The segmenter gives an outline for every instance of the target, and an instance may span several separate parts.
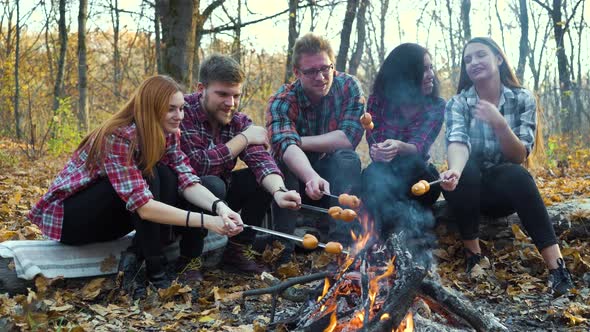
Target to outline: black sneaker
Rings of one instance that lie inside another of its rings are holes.
[[[557,258],[558,268],[549,270],[549,286],[553,295],[557,297],[567,293],[571,290],[574,286],[570,273],[565,265],[563,258]]]
[[[480,253],[474,253],[470,250],[465,248],[464,250],[465,254],[466,272],[468,275],[474,267],[478,264],[479,264],[483,257]]]

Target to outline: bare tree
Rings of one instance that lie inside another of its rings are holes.
[[[297,24],[298,0],[289,0],[289,18],[287,58],[286,63],[286,67],[284,80],[285,84],[289,82],[292,74],[292,70],[293,62],[292,64],[293,47],[297,38],[298,38],[299,32],[297,29]]]
[[[86,25],[88,14],[88,0],[79,0],[78,27],[78,88],[79,92],[78,115],[79,127],[82,132],[88,131],[88,89],[87,66],[86,30]]]
[[[350,61],[349,68],[348,72],[352,75],[356,75],[364,51],[364,47],[366,39],[366,21],[365,16],[369,0],[360,0],[359,6],[357,14],[357,41],[353,52]]]
[[[66,0],[59,0],[59,16],[58,29],[59,33],[60,49],[58,61],[57,72],[57,76],[55,81],[53,97],[53,110],[56,111],[59,107],[60,99],[63,98],[64,90],[63,91],[64,83],[64,78],[67,43],[66,10]]]
[[[550,16],[553,23],[553,31],[557,49],[556,54],[558,63],[559,85],[560,89],[561,109],[565,109],[565,116],[562,125],[563,132],[567,133],[571,133],[574,128],[574,116],[575,110],[571,108],[574,106],[571,99],[571,95],[572,83],[570,73],[570,68],[564,46],[564,33],[569,27],[570,21],[574,16],[579,5],[584,0],[577,0],[570,16],[564,22],[562,19],[562,0],[553,0],[552,6],[538,0],[532,0],[546,10]]]
[[[548,39],[549,39],[551,25],[548,20],[545,25],[540,39],[539,34],[541,30],[541,13],[535,14],[531,7],[531,18],[532,20],[534,37],[531,43],[529,39],[529,46],[528,61],[529,67],[533,75],[534,91],[538,93],[540,88],[540,81],[543,59]]]
[[[467,41],[471,39],[471,30],[470,19],[471,1],[469,0],[462,0],[461,5],[461,19],[463,31],[463,36],[465,41]]]
[[[14,79],[15,79],[14,105],[14,109],[16,132],[17,138],[20,139],[22,138],[21,117],[19,106],[19,101],[20,89],[19,84],[20,46],[20,33],[21,29],[20,14],[20,8],[19,1],[16,1],[16,29],[15,52]]]
[[[121,56],[119,44],[120,38],[120,10],[118,4],[118,0],[109,0],[109,12],[111,17],[111,21],[113,30],[113,84],[112,89],[113,93],[117,98],[121,97],[121,85],[122,81],[121,60]]]
[[[516,74],[520,81],[523,81],[527,55],[529,54],[528,30],[529,26],[528,13],[526,0],[519,0],[519,13],[518,17],[520,23],[521,33],[519,45],[519,59]]]
[[[198,74],[200,63],[200,58],[199,54],[200,46],[203,35],[210,32],[205,31],[204,26],[205,23],[209,18],[215,9],[222,5],[226,0],[216,0],[211,3],[201,12],[199,6],[200,4],[200,0],[193,0],[196,1],[195,7],[196,9],[196,14],[195,18],[196,24],[194,28],[194,37],[193,52],[194,56],[193,59],[192,74],[193,78],[198,78]],[[233,26],[227,30],[235,30],[237,29]]]
[[[352,26],[355,18],[359,0],[347,0],[347,6],[342,26],[339,50],[336,59],[335,69],[338,71],[344,72],[346,69],[346,64],[348,56],[348,52],[350,45],[350,38],[352,30]]]
[[[495,3],[495,10],[497,19],[501,34],[501,38],[502,48],[506,50],[505,39],[504,24],[502,20],[502,17],[499,10],[498,5],[498,0],[496,0]]]

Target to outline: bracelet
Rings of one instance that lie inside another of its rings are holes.
[[[246,135],[241,132],[237,134],[243,136],[246,141],[246,145],[248,146],[249,145],[249,141]]]
[[[201,229],[204,229],[204,216],[203,211],[200,212],[201,216]]]
[[[279,191],[284,192],[288,192],[288,190],[287,189],[283,187],[279,187],[277,190],[273,191],[271,195],[272,195],[273,199],[274,198],[274,194]]]
[[[189,219],[191,211],[189,210],[187,211],[186,220],[186,226],[188,229],[189,225]]]
[[[218,199],[214,201],[212,205],[212,209],[211,211],[214,215],[218,215],[216,210],[217,208],[217,204],[221,202],[225,204],[226,206],[227,204],[224,200],[220,199]]]

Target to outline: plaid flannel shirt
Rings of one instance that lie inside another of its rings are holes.
[[[117,129],[114,133],[106,137],[103,147],[104,147],[105,158],[100,167],[91,170],[85,165],[88,155],[88,148],[76,151],[51,185],[48,191],[43,197],[31,210],[28,216],[31,221],[40,227],[44,235],[53,240],[60,240],[62,231],[62,225],[64,214],[64,200],[95,183],[99,178],[107,177],[120,198],[126,203],[127,210],[133,212],[153,198],[148,185],[136,161],[128,158],[132,141],[136,136],[136,127],[134,123]],[[194,173],[194,170],[190,167],[187,156],[179,149],[179,134],[167,134],[166,139],[166,152],[159,162],[172,168],[178,176],[179,192],[201,181]]]
[[[440,132],[444,118],[445,102],[442,98],[437,98],[429,104],[425,105],[423,110],[415,114],[412,118],[406,119],[399,110],[392,109],[387,100],[380,98],[375,95],[371,95],[368,100],[367,105],[367,112],[371,114],[375,126],[373,130],[367,130],[367,137],[373,137],[377,143],[383,142],[387,139],[392,139],[415,145],[417,149],[418,154],[423,156],[424,160],[430,159],[429,150]],[[369,144],[373,144],[373,140],[368,140]]]
[[[201,176],[210,175],[221,176],[228,184],[231,177],[231,172],[235,166],[238,159],[233,157],[232,153],[226,143],[253,124],[252,121],[246,114],[237,112],[228,125],[221,127],[217,136],[213,137],[213,131],[206,114],[201,105],[202,94],[197,93],[184,96],[188,107],[185,107],[185,116],[181,124],[181,148],[187,155],[193,168]],[[263,145],[250,145],[238,155],[251,170],[260,184],[263,178],[270,174],[277,174],[283,176],[272,157]]]
[[[472,112],[479,99],[475,89],[472,85],[471,87],[454,96],[447,104],[445,116],[446,128],[446,139],[447,145],[453,142],[465,143],[469,148],[471,157],[479,161],[485,169],[507,161],[502,154],[499,141],[494,132],[493,128],[484,122],[475,118]],[[515,88],[511,89],[503,85],[498,108],[511,129],[524,145],[528,155],[533,148],[536,125],[536,101],[531,92],[523,88]]]
[[[294,144],[301,146],[301,137],[321,135],[337,130],[342,130],[355,149],[362,137],[364,130],[361,125],[359,119],[363,113],[366,101],[360,84],[355,77],[344,73],[334,72],[333,83],[327,96],[323,97],[319,104],[313,106],[305,93],[299,80],[282,86],[276,94],[270,98],[266,113],[266,126],[270,137],[273,154],[277,160],[281,160],[284,152],[288,146]]]

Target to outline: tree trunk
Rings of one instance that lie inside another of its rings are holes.
[[[162,35],[163,39],[162,56],[163,71],[180,83],[187,87],[191,86],[193,69],[194,47],[194,42],[196,22],[195,16],[198,9],[199,0],[157,0],[156,5],[159,7],[157,11],[160,16],[160,20],[162,24]]]
[[[87,101],[88,97],[87,74],[87,61],[86,38],[86,29],[88,0],[79,0],[78,29],[78,76],[79,102],[78,113],[79,127],[80,131],[85,132],[88,130],[88,108]]]
[[[16,135],[19,140],[22,138],[21,117],[19,106],[19,97],[20,93],[19,80],[19,67],[20,63],[19,59],[20,55],[20,5],[18,0],[16,3],[16,29],[15,52],[14,78],[15,80],[14,105],[15,124],[16,128]]]
[[[565,50],[564,39],[564,33],[561,10],[562,0],[553,0],[553,10],[551,14],[556,45],[556,54],[558,62],[558,66],[560,94],[562,109],[565,110],[565,115],[562,128],[564,133],[570,133],[573,128],[573,112],[571,98],[571,91],[572,85],[568,60]]]
[[[57,71],[57,75],[55,83],[53,97],[53,107],[54,113],[59,107],[60,99],[63,98],[64,75],[65,69],[65,62],[67,46],[67,36],[65,16],[66,16],[66,0],[59,0],[59,16],[58,27],[60,43],[60,49],[58,61]]]
[[[203,30],[204,24],[214,10],[225,2],[225,0],[215,0],[204,9],[202,13],[199,10],[199,6],[200,0],[195,0],[196,15],[195,22],[196,20],[195,29],[193,49],[194,49],[193,65],[192,69],[193,73],[193,78],[196,82],[198,80],[200,63],[200,44],[203,34]]]
[[[519,0],[519,18],[521,30],[521,33],[519,45],[519,59],[517,68],[516,75],[521,82],[523,82],[525,68],[527,55],[529,54],[528,29],[529,22],[528,19],[527,0]]]
[[[463,30],[463,34],[464,40],[465,42],[470,40],[471,38],[470,14],[471,5],[471,1],[469,0],[462,0],[461,5],[461,19]]]
[[[110,4],[110,12],[113,30],[113,64],[114,68],[113,73],[113,93],[117,98],[121,97],[121,58],[119,46],[120,32],[120,14],[118,6],[118,0],[111,0]]]
[[[495,7],[496,15],[501,34],[501,41],[502,49],[505,50],[506,50],[505,40],[504,29],[504,24],[503,24],[501,15],[498,8],[498,0],[496,0],[495,3]]]
[[[163,67],[161,39],[160,19],[159,6],[155,4],[154,9],[154,21],[153,19],[155,34],[155,42],[156,64],[156,69],[158,74],[164,74]]]
[[[379,47],[378,51],[380,64],[381,62],[382,64],[385,59],[385,31],[386,21],[389,3],[389,0],[381,0],[380,24],[380,30]]]
[[[346,69],[346,64],[348,56],[348,51],[350,47],[350,38],[352,30],[352,26],[355,18],[359,0],[347,0],[347,7],[344,18],[343,25],[341,32],[340,45],[338,53],[336,58],[336,62],[335,67],[337,71],[344,72]]]
[[[366,37],[366,21],[365,16],[369,0],[360,0],[359,7],[357,14],[357,42],[350,61],[349,68],[349,74],[356,75],[359,66],[364,52],[364,48]]]
[[[289,0],[289,23],[288,44],[286,66],[284,81],[285,83],[289,83],[291,79],[293,63],[292,64],[293,49],[294,45],[299,33],[297,29],[297,12],[298,0]]]
[[[241,14],[242,0],[238,0],[237,7],[237,15],[235,33],[234,40],[232,46],[232,54],[234,59],[239,63],[241,63],[241,25],[242,21],[241,20]]]
[[[453,19],[452,12],[453,12],[450,0],[446,0],[446,5],[448,14],[449,30],[450,53],[451,61],[451,78],[452,86],[457,86],[458,82],[458,74],[459,76],[458,67],[456,53],[455,39],[454,35],[453,26]]]

